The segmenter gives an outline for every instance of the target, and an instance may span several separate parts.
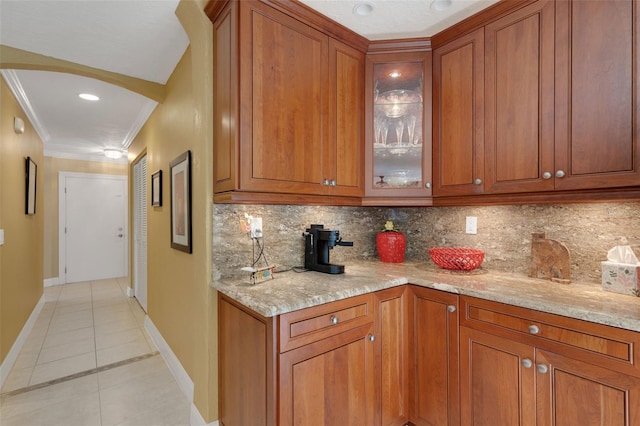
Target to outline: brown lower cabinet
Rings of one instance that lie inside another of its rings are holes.
[[[461,425],[567,425],[631,426],[640,424],[640,377],[638,347],[640,340],[638,333],[468,297],[461,297],[460,362]]]
[[[308,308],[273,317],[263,317],[224,295],[219,294],[219,400],[220,422],[224,426],[249,425],[385,425],[559,425],[620,425],[631,426],[640,425],[640,333],[417,286],[405,285]]]

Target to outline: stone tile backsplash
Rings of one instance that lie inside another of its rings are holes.
[[[324,224],[325,228],[338,230],[345,241],[354,241],[354,247],[337,247],[331,251],[331,262],[339,263],[353,259],[377,259],[375,240],[377,232],[383,229],[386,220],[393,220],[396,227],[407,234],[406,261],[429,262],[428,248],[436,246],[454,246],[478,248],[485,251],[484,269],[528,275],[530,266],[531,233],[545,231],[548,238],[560,241],[567,245],[571,254],[572,280],[601,284],[600,262],[606,259],[607,250],[616,245],[630,245],[640,247],[640,202],[634,203],[612,203],[467,207],[408,208],[242,205],[213,204],[213,279],[236,277],[241,275],[240,268],[252,264],[252,240],[241,232],[240,223],[246,213],[263,219],[264,247],[268,261],[283,269],[303,265],[304,240],[302,233],[312,223]],[[476,216],[478,220],[478,233],[474,235],[465,234],[465,216]]]

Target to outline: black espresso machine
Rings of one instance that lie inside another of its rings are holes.
[[[313,224],[302,234],[305,238],[305,269],[332,274],[337,274],[344,273],[344,265],[329,264],[329,250],[336,246],[353,246],[353,242],[342,241],[338,231],[324,229],[324,225],[318,224]]]

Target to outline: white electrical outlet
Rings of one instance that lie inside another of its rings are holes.
[[[466,218],[466,233],[469,234],[477,234],[477,217],[471,216],[467,217]]]
[[[249,220],[251,220],[250,227],[251,225],[251,238],[263,238],[262,218],[257,218],[253,217]]]

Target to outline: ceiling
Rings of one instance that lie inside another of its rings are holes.
[[[0,45],[164,85],[187,48],[189,41],[175,14],[179,0],[0,0]],[[99,161],[126,161],[126,156],[120,160],[106,160],[103,149],[114,148],[125,151],[158,103],[140,94],[97,79],[59,72],[4,69],[0,71],[44,143],[44,153],[48,156]],[[371,40],[430,36],[492,4],[498,0],[301,0],[305,4]],[[96,102],[84,101],[77,96],[81,93],[93,93],[101,98]]]

